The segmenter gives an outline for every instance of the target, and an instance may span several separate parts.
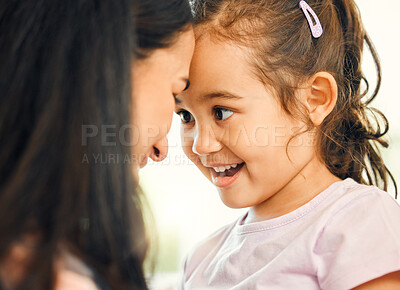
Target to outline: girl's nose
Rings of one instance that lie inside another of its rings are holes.
[[[158,162],[162,161],[163,160],[167,157],[168,153],[168,142],[167,137],[163,137],[163,138],[153,145],[152,151],[150,155],[150,157],[153,161]]]
[[[193,154],[194,153],[198,155],[206,155],[211,153],[220,151],[222,147],[222,145],[218,140],[216,137],[215,133],[211,127],[200,127],[195,131],[194,140],[192,147]]]

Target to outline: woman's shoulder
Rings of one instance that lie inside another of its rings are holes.
[[[87,290],[108,290],[110,289],[103,279],[95,269],[83,261],[78,257],[67,251],[63,251],[62,257],[60,258],[59,269],[57,275],[57,284],[55,289],[60,290],[68,289]]]
[[[64,269],[62,269],[57,273],[57,277],[55,289],[58,290],[68,290],[72,289],[79,290],[99,290],[95,283],[90,277],[80,274],[77,273],[73,271]]]

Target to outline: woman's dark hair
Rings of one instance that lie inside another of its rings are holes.
[[[153,49],[169,46],[178,32],[191,22],[191,14],[187,0],[164,1],[158,0],[107,0],[65,1],[43,0],[8,0],[0,3],[0,270],[14,246],[24,242],[26,236],[36,237],[29,256],[24,263],[24,274],[15,289],[53,289],[55,281],[56,263],[64,251],[78,257],[100,274],[112,289],[147,289],[143,268],[147,245],[141,201],[132,172],[132,164],[123,158],[132,156],[131,148],[123,144],[132,137],[126,131],[122,142],[118,135],[110,144],[101,133],[105,126],[112,126],[116,132],[124,125],[130,124],[132,111],[131,67],[138,52],[149,52]],[[139,31],[137,46],[135,20]],[[6,287],[1,280],[0,289]]]
[[[278,0],[194,0],[193,7],[196,39],[200,38],[205,34],[211,35],[217,41],[229,40],[239,45],[250,48],[249,61],[260,81],[274,89],[282,107],[289,115],[303,119],[307,125],[306,131],[316,129],[318,133],[319,156],[333,174],[342,179],[350,177],[360,183],[377,185],[386,191],[391,178],[397,195],[396,182],[381,158],[378,146],[388,147],[388,143],[383,137],[388,131],[388,122],[385,116],[378,110],[369,106],[378,93],[381,82],[381,70],[376,51],[362,24],[358,9],[353,0],[311,0],[307,1],[318,16],[324,30],[320,38],[314,40],[307,22],[297,0],[282,1]],[[296,89],[305,81],[319,71],[327,71],[335,77],[338,85],[338,97],[336,105],[331,113],[318,128],[313,125],[305,109],[296,98]],[[377,68],[377,86],[371,96],[367,97],[368,83],[361,69],[361,60],[365,42],[371,52]],[[364,80],[365,86],[364,92],[360,87]]]
[[[179,34],[178,32],[182,32],[192,27],[192,15],[189,3],[188,1],[178,0],[157,0],[140,0],[137,15],[136,25],[137,39],[138,46],[136,52],[136,58],[144,58],[149,55],[153,49],[164,48],[168,47],[174,43]],[[154,5],[156,1],[158,5]]]

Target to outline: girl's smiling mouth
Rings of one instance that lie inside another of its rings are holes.
[[[219,187],[220,188],[225,188],[231,185],[236,181],[240,174],[241,170],[243,167],[245,163],[243,162],[241,163],[232,164],[226,165],[214,165],[209,168],[211,172],[212,180],[215,186]]]

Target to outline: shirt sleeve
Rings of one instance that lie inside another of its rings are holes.
[[[322,289],[349,289],[389,273],[400,270],[400,224],[400,206],[389,194],[372,187],[367,192],[359,195],[334,215],[325,226],[320,235],[315,246],[314,251],[317,267],[317,276]]]

